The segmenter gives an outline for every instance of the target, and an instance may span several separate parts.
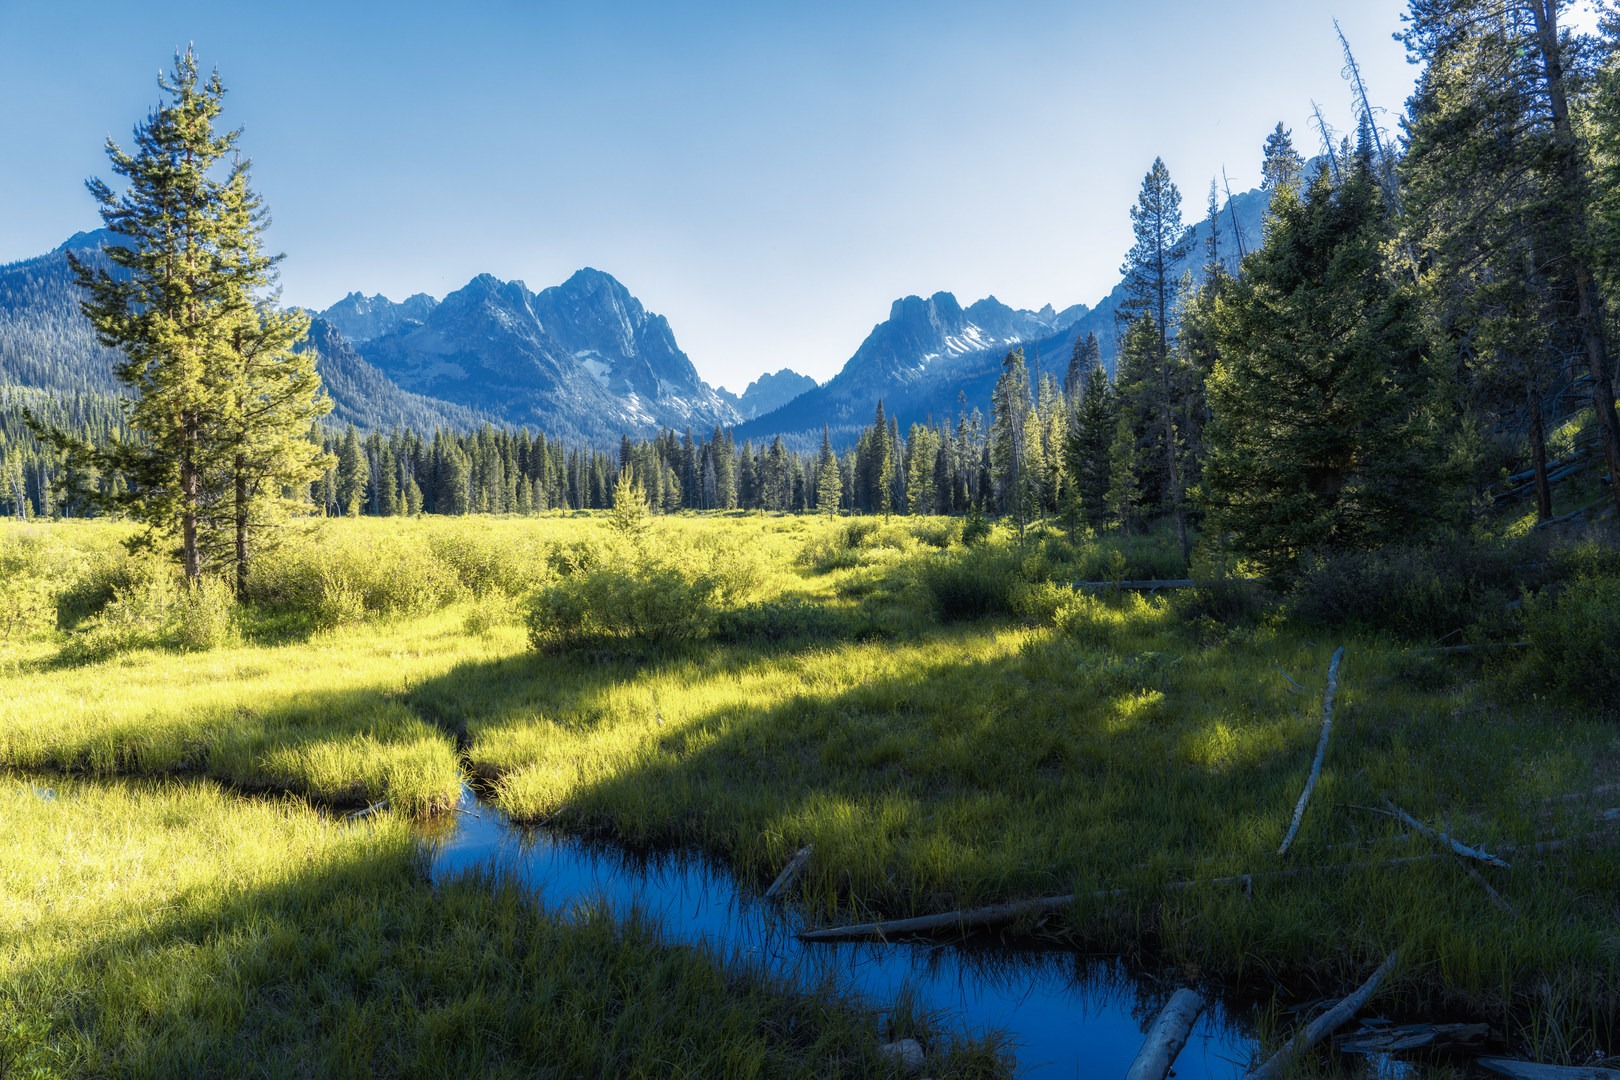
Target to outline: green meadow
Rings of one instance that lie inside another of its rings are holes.
[[[1217,557],[1194,553],[1201,588],[1149,593],[1071,585],[1186,574],[1170,536],[1091,539],[1048,527],[965,536],[963,520],[716,515],[633,521],[580,517],[329,521],[293,525],[259,564],[248,602],[176,586],[163,565],[125,551],[118,523],[11,524],[0,530],[0,584],[10,616],[0,638],[0,819],[0,1075],[405,1074],[449,1061],[456,1072],[724,1076],[869,1075],[893,1023],[828,994],[787,989],[733,961],[660,944],[656,928],[586,910],[558,911],[493,877],[428,887],[418,833],[443,827],[465,776],[512,817],[647,850],[700,849],[762,889],[802,845],[814,850],[794,901],[825,926],[1074,893],[1062,915],[1004,930],[1127,958],[1140,969],[1283,1005],[1346,992],[1397,947],[1403,960],[1381,1003],[1389,1013],[1483,1019],[1541,1060],[1585,1061],[1620,1030],[1620,950],[1613,779],[1620,741],[1612,706],[1617,569],[1602,539],[1515,537],[1325,565],[1285,595],[1223,576]],[[1318,744],[1327,661],[1345,648],[1325,763],[1291,852],[1277,855]],[[995,1047],[936,1034],[930,1075],[993,1075],[1006,1068]],[[1386,799],[1437,830],[1502,855],[1511,868],[1467,867],[1387,814]],[[345,823],[340,813],[387,800],[387,811]]]

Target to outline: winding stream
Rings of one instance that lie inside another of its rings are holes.
[[[923,1010],[944,1014],[946,1023],[973,1033],[999,1028],[1012,1039],[1020,1077],[1124,1076],[1137,1052],[1155,1006],[1139,1005],[1138,984],[1119,963],[1083,958],[1071,952],[910,944],[804,944],[793,935],[800,925],[795,914],[740,891],[731,877],[691,855],[639,859],[605,845],[593,845],[543,830],[522,829],[465,787],[455,827],[431,842],[431,872],[435,878],[477,866],[495,866],[532,886],[549,908],[565,910],[579,901],[601,900],[619,916],[635,908],[659,921],[669,942],[705,946],[718,955],[734,955],[806,987],[830,978],[834,987],[874,1003],[889,1002],[905,990]],[[1179,1080],[1233,1080],[1252,1059],[1257,1046],[1216,1002],[1200,1019],[1174,1070]]]

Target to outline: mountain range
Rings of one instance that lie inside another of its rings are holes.
[[[484,423],[528,426],[565,439],[611,446],[621,435],[648,436],[663,428],[732,428],[737,442],[781,437],[799,448],[818,443],[824,424],[843,445],[870,421],[879,399],[899,422],[947,421],[962,408],[986,410],[1005,352],[1021,345],[1033,369],[1064,373],[1076,342],[1095,331],[1110,370],[1117,350],[1122,284],[1093,306],[1017,310],[990,296],[963,307],[949,291],[898,299],[837,374],[824,385],[788,369],[762,375],[738,395],[708,385],[680,347],[666,318],[653,314],[611,274],[585,267],[561,284],[534,293],[522,282],[481,275],[441,300],[419,293],[399,302],[354,291],[313,317],[306,348],[313,349],[338,422],[369,428],[469,428]],[[119,393],[111,371],[116,354],[100,345],[82,314],[65,253],[106,261],[99,249],[116,239],[102,231],[77,234],[51,253],[0,267],[0,382],[70,392]],[[1257,190],[1232,197],[1216,217],[1193,226],[1188,255],[1177,272],[1198,273],[1212,226],[1225,262],[1258,245],[1268,194]]]

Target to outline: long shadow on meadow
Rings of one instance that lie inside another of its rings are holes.
[[[469,761],[512,815],[644,849],[697,848],[721,859],[745,880],[766,883],[802,844],[815,850],[799,899],[827,922],[939,912],[1008,899],[1074,893],[1082,899],[1053,932],[1072,944],[1184,966],[1232,982],[1340,992],[1397,944],[1415,960],[1401,995],[1414,1008],[1465,1008],[1501,1019],[1539,993],[1614,1024],[1616,957],[1603,942],[1613,851],[1576,851],[1507,882],[1518,917],[1494,909],[1486,892],[1447,862],[1377,864],[1429,849],[1364,808],[1388,790],[1471,815],[1506,840],[1532,839],[1516,795],[1546,782],[1545,768],[1580,783],[1586,766],[1555,751],[1504,776],[1481,766],[1510,760],[1523,731],[1502,723],[1461,734],[1452,688],[1400,694],[1388,689],[1393,662],[1369,644],[1349,671],[1361,681],[1343,693],[1331,754],[1293,856],[1275,856],[1316,743],[1319,700],[1295,694],[1272,671],[1278,659],[1304,672],[1320,649],[1246,634],[1203,648],[1177,629],[1150,636],[1057,632],[988,621],[882,642],[825,642],[763,651],[707,645],[649,663],[532,655],[460,667],[413,690],[411,703],[462,732]],[[1248,875],[1249,883],[1167,890],[1170,882]],[[1325,870],[1347,862],[1371,864],[1350,873]]]
[[[23,791],[0,793],[31,826],[24,847],[38,858],[68,863],[93,897],[116,877],[118,891],[97,905],[80,897],[43,903],[24,887],[19,901],[36,916],[0,985],[0,1067],[50,1075],[275,1076],[402,1075],[559,1076],[878,1076],[877,1018],[819,993],[804,994],[694,949],[665,947],[651,923],[584,909],[566,917],[546,912],[520,885],[476,874],[428,887],[415,837],[397,825],[334,827],[296,807],[246,804],[196,789],[74,783],[48,804]],[[170,864],[154,854],[159,848],[205,847],[217,837],[231,845],[210,859]],[[106,865],[85,865],[88,849],[105,850]],[[178,883],[161,867],[182,866]]]

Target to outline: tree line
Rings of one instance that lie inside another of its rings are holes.
[[[1310,552],[1369,548],[1461,528],[1491,480],[1523,470],[1532,477],[1538,518],[1552,518],[1552,485],[1571,463],[1554,461],[1550,430],[1573,419],[1586,432],[1585,454],[1620,476],[1611,351],[1620,263],[1620,13],[1607,11],[1595,36],[1569,32],[1558,0],[1411,0],[1401,39],[1422,72],[1396,139],[1378,127],[1347,45],[1358,116],[1353,138],[1319,127],[1322,148],[1309,165],[1281,123],[1264,139],[1262,173],[1270,201],[1262,236],[1232,260],[1212,228],[1195,272],[1178,189],[1161,159],[1150,166],[1130,215],[1135,241],[1125,260],[1117,367],[1108,373],[1094,335],[1076,342],[1065,374],[1031,375],[1019,348],[1007,354],[986,417],[964,405],[955,419],[901,425],[881,404],[852,447],[798,454],[781,442],[736,446],[728,430],[623,440],[617,455],[515,430],[340,432],[318,424],[324,401],[292,350],[303,319],[247,297],[273,279],[252,241],[257,205],[238,166],[211,192],[217,278],[240,287],[218,353],[228,374],[198,412],[151,410],[152,395],[216,378],[203,366],[141,361],[151,338],[126,283],[83,270],[93,324],[129,358],[118,376],[139,392],[124,429],[104,431],[121,460],[58,439],[52,444],[104,497],[53,503],[56,513],[115,505],[186,534],[185,505],[202,533],[250,534],[271,501],[341,513],[517,513],[609,507],[621,473],[644,489],[653,510],[763,509],[777,511],[1006,514],[1021,528],[1044,515],[1096,529],[1170,521],[1187,552],[1195,532],[1266,572],[1287,572]],[[175,108],[217,112],[217,83],[200,89],[188,56],[174,84]],[[94,187],[113,232],[140,225],[139,200]],[[292,408],[267,436],[250,406],[278,396]],[[113,156],[115,169],[139,181],[140,158]],[[188,573],[201,549],[186,541]],[[44,512],[42,485],[27,495]]]

